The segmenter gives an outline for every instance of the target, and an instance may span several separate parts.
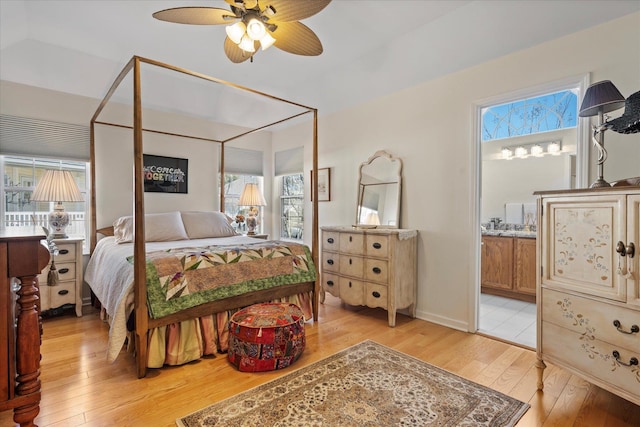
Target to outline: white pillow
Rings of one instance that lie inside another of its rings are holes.
[[[209,238],[233,236],[237,234],[233,227],[231,226],[227,215],[221,212],[211,211],[191,211],[187,212],[181,212],[183,222],[189,239]]]
[[[188,238],[186,231],[179,212],[175,211],[174,212],[151,214],[145,214],[145,242],[187,240]],[[116,243],[124,243],[133,241],[134,232],[133,216],[127,216],[120,218],[114,222],[114,234]]]

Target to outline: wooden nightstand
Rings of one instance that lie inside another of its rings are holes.
[[[47,285],[47,278],[51,265],[51,261],[38,277],[40,293],[40,304],[42,312],[60,308],[66,305],[74,305],[77,317],[82,317],[82,298],[83,268],[82,257],[83,239],[75,238],[53,239],[58,249],[59,254],[52,257],[58,272],[59,279],[57,284],[53,286]]]
[[[255,238],[266,240],[268,240],[269,235],[267,234],[259,234],[251,235],[245,234],[245,236]]]

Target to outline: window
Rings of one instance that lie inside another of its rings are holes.
[[[256,183],[262,192],[263,190],[263,177],[254,175],[229,174],[225,174],[224,181],[224,192],[225,196],[224,203],[225,203],[224,210],[225,213],[235,219],[237,215],[241,215],[247,218],[250,206],[239,206],[238,203],[244,187],[246,183]],[[235,221],[231,225],[240,233],[247,233],[246,223]],[[258,223],[257,232],[262,229],[261,226],[263,219],[263,210],[259,209]]]
[[[88,163],[79,161],[11,156],[0,156],[0,168],[2,169],[3,179],[2,193],[4,202],[2,206],[3,223],[6,228],[33,225],[48,227],[48,214],[53,210],[55,202],[35,202],[31,200],[31,196],[39,180],[48,169],[58,169],[67,170],[71,172],[84,198],[85,202],[64,202],[65,211],[70,214],[71,221],[66,233],[70,236],[85,238],[85,246],[87,242],[88,212],[89,206]]]
[[[577,89],[562,91],[540,96],[520,100],[500,105],[492,106],[483,110],[482,123],[482,142],[500,139],[533,134],[569,128],[575,128],[577,124]]]
[[[302,240],[303,236],[304,218],[304,184],[302,172],[297,174],[283,175],[280,198],[281,202],[281,226],[280,237],[284,239],[291,239]]]

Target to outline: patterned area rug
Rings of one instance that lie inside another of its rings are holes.
[[[177,420],[177,425],[181,427],[210,426],[337,426],[354,426],[363,427],[386,426],[513,426],[529,408],[527,404],[478,384],[469,381],[412,357],[371,341],[365,341],[343,351],[252,389],[210,406]]]

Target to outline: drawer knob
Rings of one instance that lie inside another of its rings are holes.
[[[57,253],[62,254],[68,254],[69,252],[69,250],[67,249],[62,249]]]
[[[614,319],[613,324],[619,332],[627,334],[632,334],[640,332],[640,327],[637,325],[632,325],[629,331],[622,329],[622,326],[620,321],[619,320],[615,320]]]
[[[334,261],[332,259],[328,259],[327,262],[327,264],[332,265],[334,264]]]
[[[620,355],[618,351],[614,350],[612,354],[616,361],[622,365],[627,366],[637,366],[639,363],[637,358],[635,357],[631,357],[629,361],[629,363],[626,363],[621,360],[620,359]]]
[[[380,274],[381,273],[381,269],[378,267],[373,267],[372,271],[376,274]]]
[[[59,274],[65,274],[69,272],[69,268],[63,268],[57,271],[59,271]]]
[[[372,291],[372,296],[376,298],[380,298],[381,294],[379,292],[375,291],[373,293]]]
[[[375,249],[379,249],[383,246],[378,242],[375,242],[374,244],[373,242],[373,246]]]
[[[332,238],[328,238],[327,241],[329,244],[333,244],[334,243],[334,239]]]
[[[70,292],[67,290],[61,290],[57,292],[59,293],[57,294],[62,295],[66,295]]]
[[[325,283],[329,286],[334,286],[334,282],[331,280],[329,280]]]
[[[622,256],[629,256],[629,258],[633,258],[635,253],[635,246],[633,242],[631,242],[627,245],[623,244],[625,243],[621,241],[619,241],[616,246],[616,252],[620,254]]]
[[[352,282],[349,282],[349,285],[348,285],[350,289],[352,286]]]

